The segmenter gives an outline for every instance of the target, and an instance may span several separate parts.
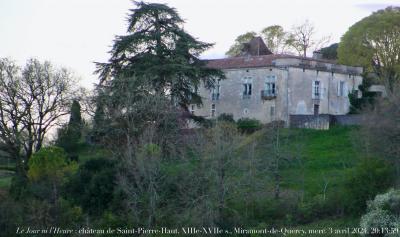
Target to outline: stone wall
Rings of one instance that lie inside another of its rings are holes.
[[[202,97],[203,103],[201,107],[191,105],[190,108],[195,115],[203,116],[206,118],[218,117],[222,113],[232,114],[235,120],[242,118],[253,118],[258,120],[265,124],[277,120],[285,121],[289,126],[289,114],[294,115],[314,115],[314,106],[318,104],[319,114],[344,115],[349,112],[349,105],[348,93],[355,89],[362,83],[362,77],[358,75],[341,73],[341,71],[321,71],[314,68],[303,68],[291,65],[295,59],[288,59],[283,61],[281,60],[279,65],[274,66],[251,68],[223,69],[227,79],[220,81],[220,91],[217,99],[212,97],[212,90],[204,88],[199,88],[199,93]],[[265,88],[265,84],[267,76],[276,76],[276,96],[272,98],[266,98],[262,96],[262,92]],[[312,98],[312,93],[313,81],[319,81],[321,85],[322,97],[318,99]],[[246,80],[252,83],[252,95],[244,98],[243,93]],[[339,95],[338,89],[340,81],[345,82],[344,94]]]
[[[349,126],[352,125],[361,125],[363,121],[363,115],[335,115],[321,114],[319,115],[290,115],[290,127],[303,128],[317,129],[321,129],[325,130],[330,128],[333,125]]]
[[[322,115],[290,115],[290,127],[299,128],[318,129],[325,130],[329,129],[330,125],[330,115],[326,115],[320,114]]]

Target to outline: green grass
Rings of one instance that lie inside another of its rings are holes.
[[[334,188],[342,184],[345,173],[357,162],[359,155],[352,142],[352,133],[357,128],[349,127],[334,127],[329,130],[296,130],[294,135],[299,137],[290,145],[293,154],[300,158],[301,162],[295,162],[287,168],[283,170],[284,181],[283,186],[290,189],[301,189],[304,187],[306,196],[313,196],[323,193],[324,187],[327,183],[327,191],[334,191]]]
[[[356,127],[341,127],[337,126],[327,130],[295,129],[282,129],[281,136],[281,150],[289,154],[289,160],[281,170],[281,189],[291,192],[304,193],[303,200],[306,202],[313,202],[315,196],[323,197],[325,184],[326,186],[326,198],[333,194],[342,195],[341,190],[345,185],[345,178],[347,173],[356,165],[360,158],[360,153],[354,143],[354,134],[358,128]],[[319,229],[323,227],[337,229],[342,229],[345,227],[357,227],[359,224],[359,219],[345,216],[340,218],[329,216],[325,218],[300,227],[298,228]],[[260,142],[265,135],[261,132],[257,132],[246,138],[242,145],[244,147],[254,141]],[[344,234],[329,234],[325,233],[320,235],[313,234],[312,236],[348,236]]]

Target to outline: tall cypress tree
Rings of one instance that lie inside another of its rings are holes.
[[[183,21],[175,9],[162,4],[155,3],[135,2],[136,8],[130,10],[128,21],[127,35],[117,36],[111,51],[111,57],[107,63],[97,63],[97,72],[100,76],[100,85],[105,86],[109,86],[121,82],[125,83],[127,78],[134,80],[135,88],[144,88],[165,97],[187,110],[187,106],[191,103],[201,104],[201,98],[197,93],[197,89],[202,82],[206,87],[211,88],[217,79],[225,78],[223,73],[219,70],[206,67],[206,62],[199,59],[199,55],[213,45],[199,41],[183,30]]]
[[[71,106],[70,116],[69,123],[58,131],[58,138],[56,142],[56,145],[63,148],[68,154],[70,158],[75,160],[78,158],[77,149],[78,151],[79,142],[81,138],[81,130],[83,126],[83,123],[81,115],[81,109],[80,105],[78,101],[74,100]]]

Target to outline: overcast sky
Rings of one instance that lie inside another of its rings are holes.
[[[127,25],[126,20],[128,9],[133,8],[131,0],[0,0],[0,57],[9,57],[15,60],[22,66],[28,58],[34,57],[44,60],[49,60],[59,66],[64,66],[72,70],[81,80],[82,85],[89,87],[98,81],[93,72],[95,70],[94,61],[105,62],[109,57],[108,52],[115,36],[125,34]],[[337,42],[350,26],[378,9],[382,9],[390,5],[400,6],[400,0],[280,0],[276,1],[264,0],[166,0],[154,1],[149,2],[166,3],[170,6],[176,8],[181,16],[186,20],[185,29],[194,36],[203,41],[215,43],[214,47],[203,55],[204,58],[221,58],[238,35],[248,31],[258,31],[267,26],[277,24],[288,30],[294,25],[309,19],[316,27],[320,36],[332,35],[332,42]]]

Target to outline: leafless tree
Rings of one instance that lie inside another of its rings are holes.
[[[23,167],[26,163],[33,152],[38,151],[42,146],[46,135],[57,123],[61,117],[67,114],[71,96],[73,81],[72,74],[65,69],[59,69],[55,68],[48,62],[42,63],[36,59],[30,59],[22,70],[13,62],[8,59],[0,59],[0,142],[4,143],[7,151],[17,160],[18,171],[23,172]]]
[[[214,128],[210,129],[207,133],[206,138],[208,142],[204,153],[203,154],[203,160],[207,165],[208,170],[207,174],[210,184],[210,186],[208,190],[209,200],[214,208],[213,223],[211,224],[223,225],[224,221],[224,214],[227,210],[226,199],[227,201],[228,193],[232,192],[236,185],[232,181],[232,172],[236,166],[232,163],[239,158],[237,153],[237,149],[242,139],[235,126],[229,123],[216,121],[217,123]]]
[[[316,50],[322,47],[330,41],[330,36],[326,36],[319,39],[316,38],[316,30],[314,25],[307,20],[305,22],[299,25],[293,26],[289,37],[287,43],[291,46],[298,52],[300,56],[307,57],[307,51],[311,49]]]
[[[387,98],[380,98],[375,105],[364,109],[364,119],[361,130],[358,136],[363,142],[363,148],[367,155],[372,157],[376,156],[384,158],[393,163],[397,173],[397,175],[400,175],[400,148],[399,144],[400,140],[400,127],[399,123],[400,109],[400,96],[396,93],[388,93]],[[398,83],[393,86],[396,92],[400,88],[400,84]],[[400,185],[400,180],[397,180],[397,184]]]

